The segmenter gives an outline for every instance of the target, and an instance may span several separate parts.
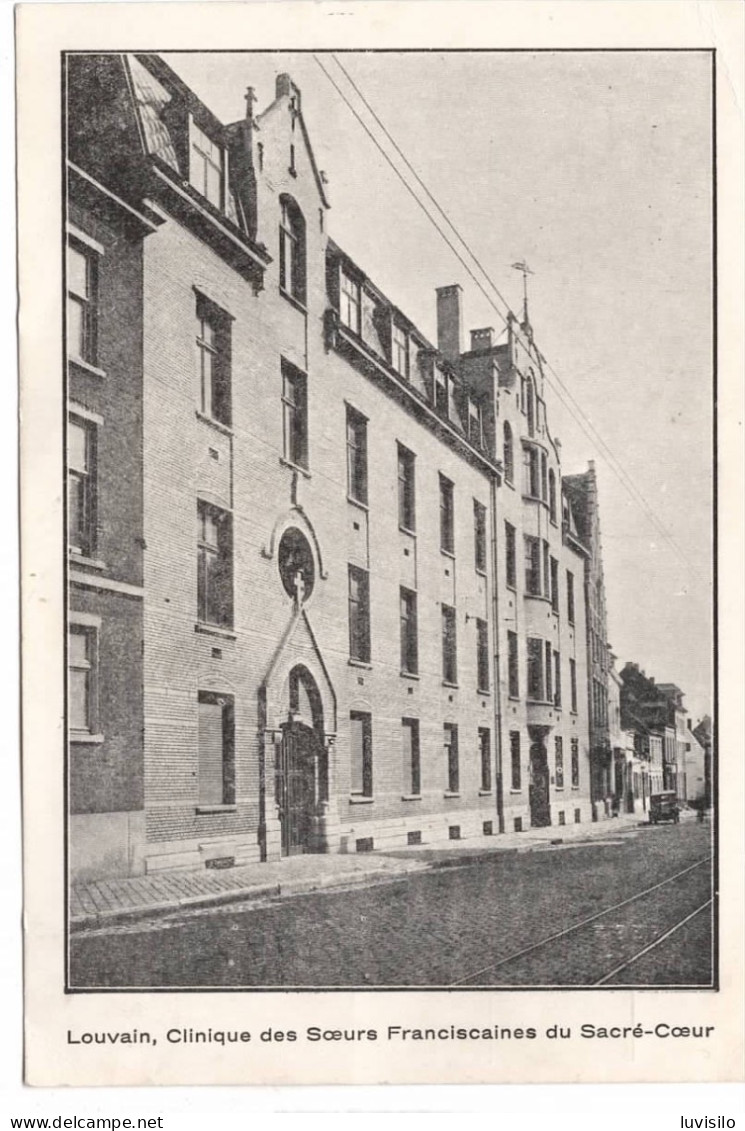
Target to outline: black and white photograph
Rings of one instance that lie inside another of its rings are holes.
[[[441,50],[171,51],[159,49],[61,53],[64,255],[66,569],[66,989],[72,993],[166,990],[717,989],[717,703],[715,679],[715,54],[710,50]]]

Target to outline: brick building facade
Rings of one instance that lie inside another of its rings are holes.
[[[257,116],[250,88],[244,119],[225,127],[157,56],[75,56],[68,59],[68,501],[70,505],[69,783],[72,875],[110,875],[266,860],[297,852],[356,851],[495,835],[500,831],[590,820],[587,574],[600,555],[584,537],[572,492],[563,488],[560,446],[550,433],[541,365],[527,316],[501,336],[475,329],[465,351],[461,289],[444,286],[437,291],[438,343],[433,346],[327,234],[328,200],[304,124],[300,91],[281,74],[273,103]]]

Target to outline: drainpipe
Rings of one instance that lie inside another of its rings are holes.
[[[497,528],[497,476],[493,475],[490,483],[492,563],[492,602],[494,627],[493,640],[495,748],[496,766],[496,804],[498,823],[498,833],[505,833],[503,795],[503,773],[501,711],[500,651],[499,645],[500,635],[499,602],[499,574]]]

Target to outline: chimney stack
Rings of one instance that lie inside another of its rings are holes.
[[[488,350],[492,348],[494,339],[494,327],[476,329],[471,331],[471,351]]]
[[[437,302],[437,339],[438,349],[449,362],[457,362],[462,351],[462,288],[457,284],[436,288]]]

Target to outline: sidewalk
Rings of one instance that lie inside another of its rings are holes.
[[[196,907],[214,906],[246,900],[294,895],[317,890],[341,889],[395,881],[406,875],[444,867],[459,866],[501,852],[527,852],[601,840],[613,840],[645,823],[639,815],[625,815],[589,825],[555,826],[495,836],[491,842],[479,840],[454,841],[445,846],[413,846],[369,854],[296,856],[269,863],[245,865],[222,871],[179,871],[152,873],[137,877],[94,881],[72,886],[70,902],[70,925],[72,930],[114,923]]]

